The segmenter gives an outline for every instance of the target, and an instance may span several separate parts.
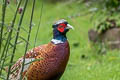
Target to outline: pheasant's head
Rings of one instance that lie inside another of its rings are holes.
[[[68,23],[66,20],[62,19],[57,21],[53,24],[53,29],[61,33],[62,34],[67,34],[65,33],[69,31],[69,29],[73,29],[73,27],[69,24]]]
[[[73,27],[69,24],[68,23],[66,20],[62,19],[57,21],[53,24],[53,39],[59,40],[63,41],[63,42],[67,40],[66,33],[70,30],[68,29],[73,29]]]

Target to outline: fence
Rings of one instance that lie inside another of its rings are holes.
[[[30,14],[29,25],[24,27],[23,28],[22,23],[26,20],[24,20],[26,9],[29,3],[29,0],[20,0],[14,3],[13,1],[7,0],[3,0],[3,1],[1,0],[0,3],[0,7],[2,7],[0,24],[0,80],[2,79],[3,80],[8,80],[11,73],[14,73],[12,72],[11,72],[11,68],[14,63],[15,54],[17,54],[16,52],[17,46],[21,44],[22,42],[25,45],[24,56],[26,55],[26,53],[28,49],[30,43],[29,43],[31,35],[32,28],[34,25],[33,26],[33,21],[35,10],[36,0],[32,0],[31,3],[32,4],[31,9],[29,12]],[[40,6],[39,6],[41,10],[40,11],[40,16],[39,21],[36,32],[35,33],[34,42],[34,46],[32,47],[35,47],[37,39],[37,37],[39,29],[41,22],[43,6],[43,2],[42,0]],[[21,34],[23,33],[19,32],[22,30],[25,31],[27,33],[26,37],[22,37]],[[25,56],[22,65],[21,74],[23,71],[25,60]],[[9,20],[8,21],[7,16],[12,16],[13,18],[12,20],[12,18]],[[11,10],[13,15],[8,14],[9,12],[9,10]],[[14,7],[10,7],[13,5],[14,5]],[[22,74],[21,77],[20,79],[22,79]],[[7,68],[7,72],[5,71]],[[24,7],[21,7],[22,6]]]

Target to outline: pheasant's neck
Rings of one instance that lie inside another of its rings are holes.
[[[64,43],[67,39],[66,34],[63,34],[57,31],[54,31],[53,34],[53,39],[51,41],[55,44]]]

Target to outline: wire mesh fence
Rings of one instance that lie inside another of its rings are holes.
[[[33,21],[35,10],[36,0],[30,0],[32,1],[26,0],[16,0],[12,1],[8,0],[1,0],[0,3],[0,7],[3,7],[0,9],[2,9],[0,13],[1,14],[0,27],[0,80],[9,80],[10,74],[11,74],[15,71],[11,71],[11,68],[14,63],[15,54],[17,54],[16,51],[18,46],[22,43],[23,43],[25,47],[24,48],[24,59],[22,65],[20,80],[22,80],[22,73],[24,68],[25,62],[25,56],[27,51],[30,44],[30,40],[32,28],[34,25],[33,26]],[[32,47],[35,47],[37,39],[39,29],[41,22],[43,6],[43,0],[41,0],[40,8],[39,12],[40,10],[40,15],[39,22],[37,27],[38,27],[35,33],[34,42],[34,46]],[[30,17],[27,21],[29,25],[23,27],[23,25],[22,25],[25,20],[24,18],[25,16],[26,10],[27,12],[27,7],[29,4],[33,6],[30,6],[29,14],[30,16],[28,17]],[[21,30],[25,32],[26,32],[27,35],[25,36],[20,36],[25,34],[21,33]],[[12,16],[12,19],[11,17],[8,21],[8,16]],[[8,14],[9,11],[13,12],[11,13],[13,14]],[[14,6],[15,8],[11,7]],[[30,2],[32,3],[29,3]]]

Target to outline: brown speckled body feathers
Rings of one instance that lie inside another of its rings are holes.
[[[39,46],[30,51],[27,52],[26,57],[25,59],[30,61],[33,59],[37,59],[42,58],[42,60],[33,62],[25,67],[23,74],[23,76],[27,78],[27,80],[59,80],[59,79],[64,72],[65,69],[69,58],[70,49],[69,51],[69,44],[67,40],[66,42],[58,44],[54,44],[51,42],[47,44]],[[23,57],[21,58],[17,61],[17,63],[12,66],[11,70],[13,70],[17,67],[18,67],[16,71],[10,75],[10,79],[13,80],[18,80],[20,76],[21,66],[23,64],[21,64],[23,60]]]

